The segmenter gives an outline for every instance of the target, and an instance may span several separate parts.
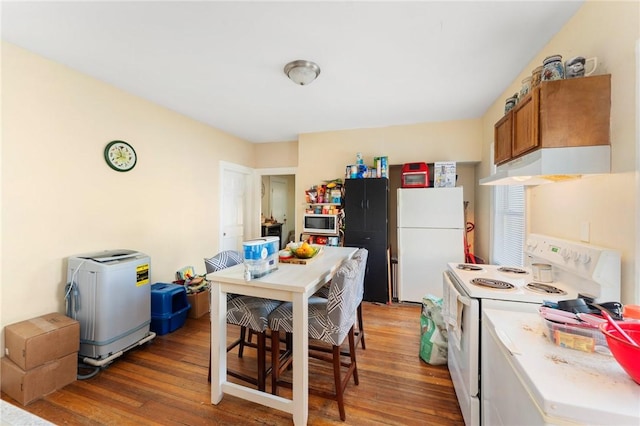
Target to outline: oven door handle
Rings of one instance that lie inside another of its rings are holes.
[[[458,293],[457,296],[457,300],[461,302],[464,305],[470,307],[471,305],[471,299]]]
[[[446,285],[448,285],[451,293],[452,292],[455,294],[458,301],[467,307],[471,307],[471,303],[472,303],[470,298],[462,294],[454,284],[453,279],[450,272],[445,272],[444,274],[446,282]]]

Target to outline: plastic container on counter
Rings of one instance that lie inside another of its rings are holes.
[[[592,352],[596,351],[601,352],[598,347],[602,347],[607,348],[602,350],[603,353],[608,351],[608,343],[605,336],[599,329],[585,326],[577,326],[559,323],[545,319],[543,319],[548,329],[548,337],[551,342],[558,346],[588,352]]]
[[[264,276],[278,269],[279,237],[264,237],[243,242],[243,256],[245,268],[245,280],[248,280]]]
[[[625,320],[633,320],[640,321],[640,305],[624,305],[623,308],[622,315]]]

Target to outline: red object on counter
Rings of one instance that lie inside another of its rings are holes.
[[[402,182],[401,184],[402,188],[424,188],[429,187],[429,172],[427,164],[423,162],[416,163],[407,163],[402,166]]]
[[[625,371],[636,383],[640,385],[640,348],[626,341],[615,328],[615,327],[607,322],[599,326],[601,332],[605,334],[609,348],[615,359]],[[640,342],[640,322],[617,322],[618,326],[624,330],[635,342]]]
[[[315,244],[324,245],[326,245],[328,241],[328,237],[324,236],[316,236],[315,239]]]
[[[623,308],[623,318],[628,319],[633,319],[640,320],[640,305],[624,305]]]

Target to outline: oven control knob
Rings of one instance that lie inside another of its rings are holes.
[[[566,261],[570,259],[571,255],[570,251],[568,249],[564,248],[563,247],[560,251],[560,256]]]
[[[538,243],[537,241],[533,239],[529,239],[526,244],[529,250],[532,251],[537,247]]]
[[[581,256],[579,252],[575,251],[571,251],[571,258],[576,262],[578,262],[579,261]]]

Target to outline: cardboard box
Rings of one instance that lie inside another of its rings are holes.
[[[188,312],[188,318],[199,318],[206,314],[210,312],[210,290],[206,290],[197,293],[191,294],[187,294],[187,298],[188,302],[191,306],[191,308]]]
[[[456,187],[456,162],[436,162],[434,165],[434,187],[438,188],[443,187]]]
[[[26,371],[22,369],[12,361],[6,357],[1,358],[1,387],[3,392],[22,404],[26,405],[77,380],[77,353],[72,353],[61,358],[51,361],[32,369]]]
[[[39,317],[5,326],[5,355],[23,370],[29,370],[72,353],[78,353],[80,342],[80,327],[79,322],[59,313],[51,313]]]

